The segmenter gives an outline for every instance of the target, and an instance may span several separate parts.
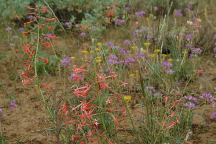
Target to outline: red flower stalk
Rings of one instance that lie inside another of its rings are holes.
[[[48,64],[49,62],[48,58],[40,58],[41,60],[44,64]]]
[[[86,97],[88,94],[90,90],[90,86],[88,85],[81,87],[74,90],[73,94],[78,97]]]
[[[97,76],[98,80],[99,87],[100,89],[104,89],[108,88],[108,84],[105,82],[106,78],[102,75],[99,75]]]
[[[73,67],[73,73],[77,74],[80,73],[86,72],[88,71],[82,68],[85,66],[81,66],[79,69],[75,64]]]
[[[43,41],[42,46],[46,48],[51,48],[52,46],[53,45],[49,42],[44,42]]]
[[[80,118],[83,119],[90,119],[88,120],[92,119],[92,112],[94,111],[88,111],[90,112],[84,111],[84,113],[80,115]]]
[[[30,85],[31,84],[33,80],[29,78],[26,78],[22,80],[22,82],[23,86]]]
[[[61,107],[60,109],[66,116],[68,114],[69,110],[68,111],[69,108],[67,104],[68,103],[64,103]]]

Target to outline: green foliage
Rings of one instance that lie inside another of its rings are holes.
[[[0,144],[7,144],[5,137],[0,133]]]
[[[17,16],[21,16],[26,14],[26,13],[25,9],[26,10],[25,6],[26,6],[32,2],[34,1],[32,0],[24,0],[26,1],[20,0],[0,0],[0,17],[3,19],[12,19],[16,17]]]
[[[39,55],[41,56],[45,56],[49,58],[48,59],[49,63],[47,64],[43,63],[45,62],[39,61],[38,61],[36,65],[37,69],[37,73],[40,75],[45,73],[54,75],[56,71],[58,68],[58,64],[60,60],[59,58],[54,55],[48,55],[44,53],[40,53]]]
[[[67,15],[68,16],[66,17],[70,19],[66,19],[63,21],[68,21],[74,23],[77,19],[81,19],[81,24],[83,24],[87,25],[91,35],[89,36],[93,36],[97,38],[98,38],[102,35],[99,35],[107,28],[104,26],[105,22],[105,16],[104,18],[106,7],[114,6],[116,11],[116,16],[118,16],[123,13],[123,8],[124,6],[127,2],[127,0],[105,0],[107,1],[99,0],[68,0],[60,0],[62,1],[56,0],[41,0],[36,2],[40,3],[46,2],[50,8],[52,8],[54,12],[60,11],[62,10],[66,10],[69,12],[61,14],[63,15]],[[0,6],[0,17],[5,20],[10,20],[16,18],[17,16],[21,18],[21,17],[26,15],[26,6],[33,2],[35,0],[25,0],[27,1],[19,0],[0,0],[1,5]],[[81,17],[77,16],[80,14],[84,16],[84,17],[79,18]]]

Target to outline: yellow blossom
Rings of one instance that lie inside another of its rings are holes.
[[[149,42],[144,42],[144,46],[147,47],[149,47],[151,43]]]
[[[158,55],[155,54],[150,54],[150,58],[154,58]]]
[[[128,76],[132,78],[136,76],[135,75],[134,73],[130,73],[132,74],[128,74],[130,75]]]
[[[155,48],[154,53],[160,53],[160,49],[156,49]]]
[[[97,45],[98,47],[102,47],[102,43],[100,42],[98,42]]]
[[[102,58],[98,56],[98,57],[95,58],[96,63],[101,63],[102,62]]]
[[[90,53],[86,50],[82,50],[81,53],[85,55],[88,55]]]
[[[173,62],[173,59],[169,58],[168,60],[170,63]]]
[[[132,50],[136,50],[138,47],[135,45],[134,44],[131,48]]]
[[[128,95],[124,95],[126,96],[123,96],[123,100],[127,103],[129,103],[131,101],[132,97],[133,96]]]
[[[100,52],[101,50],[98,46],[95,50],[96,52]]]

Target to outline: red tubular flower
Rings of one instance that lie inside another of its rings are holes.
[[[44,5],[41,9],[41,13],[45,14],[46,13],[48,12],[48,8],[45,6]]]
[[[81,107],[81,111],[90,111],[91,109],[92,104],[88,103],[80,102],[82,103]]]
[[[46,18],[46,22],[55,22],[56,20],[56,18]]]
[[[25,54],[30,54],[31,52],[31,45],[29,44],[24,44],[23,46],[23,50]]]
[[[29,78],[26,78],[22,80],[22,82],[23,86],[30,85],[31,84],[33,80]]]
[[[86,119],[86,118],[90,120],[91,118],[92,120],[92,112],[94,111],[88,111],[90,112],[84,111],[85,112],[81,115],[80,116],[81,119]]]
[[[77,74],[80,73],[86,72],[88,71],[82,68],[85,66],[83,66],[79,68],[75,65],[74,67],[73,65],[73,73]]]
[[[46,48],[51,48],[52,46],[53,45],[49,42],[44,42],[43,41],[42,46]]]
[[[88,85],[81,87],[74,90],[73,94],[78,97],[86,97],[88,94],[90,90],[90,86]]]
[[[102,75],[99,75],[97,76],[98,80],[99,87],[100,89],[104,89],[108,88],[108,84],[105,82],[106,78]]]
[[[44,64],[48,64],[49,62],[48,58],[40,58],[41,60]]]
[[[66,116],[68,114],[69,110],[68,111],[69,108],[67,104],[68,103],[64,103],[61,107],[60,109]]]

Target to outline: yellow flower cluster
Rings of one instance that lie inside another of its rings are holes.
[[[132,98],[133,97],[129,95],[125,95],[124,97],[123,95],[123,100],[127,103],[131,102]]]

